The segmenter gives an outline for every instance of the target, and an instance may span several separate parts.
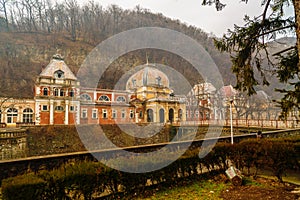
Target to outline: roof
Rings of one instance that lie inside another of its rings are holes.
[[[206,82],[204,83],[202,83],[194,85],[194,86],[188,94],[188,96],[193,95],[201,95],[214,94],[216,91],[216,89],[213,84]]]
[[[148,86],[154,86],[165,87],[169,87],[169,80],[167,76],[161,71],[153,67],[149,64],[147,64],[143,66],[144,68],[138,71],[131,76],[128,80],[126,85],[126,89],[128,90],[132,90],[139,87]]]
[[[64,61],[62,56],[58,54],[57,54],[53,56],[50,62],[46,67],[40,74],[39,76],[46,77],[51,77],[55,78],[54,76],[56,71],[61,71],[64,73],[64,77],[62,78],[66,79],[77,80],[76,76],[73,73],[69,68]]]
[[[239,92],[235,89],[234,89],[232,85],[227,85],[229,86],[224,86],[220,89],[219,93],[224,97],[227,97],[228,98],[236,96],[238,93]]]

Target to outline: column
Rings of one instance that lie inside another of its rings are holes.
[[[76,109],[75,107],[76,111],[75,109],[76,114],[76,118],[75,121],[76,119],[76,124],[80,124],[80,102],[77,102]]]
[[[68,125],[69,119],[68,120],[69,110],[69,100],[66,100],[65,103],[65,119],[64,124],[67,125]]]
[[[40,103],[36,101],[35,104],[35,124],[38,125],[40,124]]]
[[[50,120],[49,124],[52,125],[54,124],[54,105],[53,107],[54,101],[52,100],[50,100]]]

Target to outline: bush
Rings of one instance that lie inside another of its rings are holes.
[[[41,199],[41,198],[43,194],[43,190],[46,186],[46,182],[42,179],[36,175],[32,174],[28,174],[17,177],[11,178],[6,179],[2,181],[2,187],[3,199],[10,200],[19,200],[21,199],[26,200],[30,200],[34,199],[37,200]]]
[[[278,179],[282,182],[282,177],[286,170],[297,167],[299,159],[295,150],[299,147],[299,141],[277,139],[265,140],[249,139],[233,145],[226,143],[219,143],[203,158],[199,159],[199,149],[188,150],[183,156],[164,168],[153,172],[145,173],[129,173],[123,172],[106,167],[102,163],[92,162],[83,162],[74,164],[68,164],[58,169],[50,171],[42,171],[37,174],[27,174],[3,180],[2,185],[3,197],[5,200],[24,199],[78,199],[83,197],[85,199],[92,199],[92,194],[99,194],[105,191],[110,192],[113,197],[120,192],[130,193],[142,190],[150,183],[155,184],[164,182],[166,184],[174,184],[178,179],[195,175],[202,173],[202,169],[206,168],[209,172],[213,172],[217,170],[225,171],[228,166],[227,160],[231,159],[236,165],[240,169],[246,168],[250,174],[250,168],[271,170]],[[170,158],[173,154],[163,152],[154,158],[152,157],[143,156],[136,160],[132,157],[119,157],[115,159],[106,161],[117,168],[123,167],[133,170],[143,169],[147,171],[150,166],[159,166]]]

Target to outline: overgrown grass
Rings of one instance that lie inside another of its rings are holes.
[[[225,183],[221,183],[211,180],[197,180],[186,183],[182,183],[179,185],[175,185],[158,189],[157,189],[150,194],[141,195],[137,197],[131,199],[138,200],[175,200],[173,199],[180,200],[193,200],[197,199],[210,200],[218,200],[222,198],[219,198],[219,197],[222,191],[226,189],[226,188],[230,185]]]

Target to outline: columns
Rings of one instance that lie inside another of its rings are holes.
[[[65,103],[65,119],[64,124],[67,125],[68,125],[69,120],[68,116],[69,118],[69,100],[66,100]]]
[[[51,98],[50,103],[50,117],[49,124],[52,125],[54,124],[54,104],[53,106],[54,102]]]
[[[76,109],[75,107],[76,117],[75,122],[76,124],[80,124],[80,113],[81,115],[80,111],[81,113],[80,106],[80,102],[77,102]]]

